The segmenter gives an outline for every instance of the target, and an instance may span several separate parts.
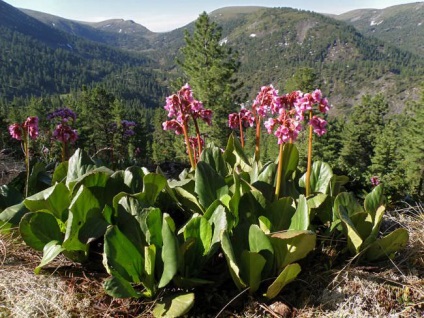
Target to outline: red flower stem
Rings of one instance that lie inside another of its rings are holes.
[[[307,198],[310,194],[310,177],[311,173],[312,157],[312,150],[313,132],[313,128],[311,124],[309,127],[308,146],[308,150],[307,167],[306,178],[305,182],[306,186],[306,196]],[[312,118],[312,111],[310,111],[309,114],[309,120],[313,119]]]
[[[24,130],[23,135],[23,143],[25,159],[26,171],[26,176],[25,193],[25,197],[28,197],[29,191],[29,183],[30,169],[29,150],[29,136],[28,132]]]
[[[260,118],[257,114],[256,116],[256,129],[255,146],[255,160],[258,161],[260,160],[260,140],[261,126],[260,128],[261,120]]]
[[[201,137],[200,132],[197,121],[194,117],[193,119],[194,123],[197,137],[198,149],[198,153],[200,157],[200,153],[201,155],[203,148],[202,150]]]
[[[184,136],[186,144],[188,154],[190,163],[192,168],[194,169],[196,168],[196,164],[193,157],[192,149],[191,149],[189,140],[187,122],[186,124],[185,120],[182,126]]]
[[[242,148],[244,148],[244,138],[243,127],[241,118],[239,118],[239,125],[240,133],[240,137]]]
[[[282,175],[283,154],[284,154],[284,143],[281,143],[280,145],[278,161],[277,176],[275,192],[275,200],[276,202],[279,198],[280,191],[281,187]]]

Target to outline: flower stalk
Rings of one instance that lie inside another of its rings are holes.
[[[309,124],[308,145],[308,153],[307,162],[306,181],[305,179],[306,187],[306,196],[307,198],[310,194],[310,178],[311,174],[312,158],[312,151],[313,131],[313,126]],[[312,111],[313,110],[309,111],[309,119],[311,122],[312,118]]]

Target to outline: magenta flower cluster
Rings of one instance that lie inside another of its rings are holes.
[[[327,99],[323,97],[322,92],[318,89],[310,93],[304,93],[297,91],[282,95],[278,95],[278,91],[271,85],[262,87],[255,100],[252,107],[252,115],[263,118],[270,114],[276,116],[267,119],[264,124],[269,134],[273,133],[278,139],[279,144],[295,141],[303,127],[302,125],[305,119],[308,119],[308,124],[312,126],[314,133],[320,136],[326,133],[326,120],[317,115],[320,113],[324,114],[329,111],[330,107]],[[229,125],[232,129],[236,127],[236,115],[231,114],[229,118]],[[305,118],[308,114],[312,114],[311,118]]]
[[[255,120],[252,112],[243,107],[242,107],[239,113],[235,113],[229,114],[228,124],[231,129],[236,129],[240,127],[241,124],[242,128],[253,127],[254,125]]]
[[[74,122],[76,119],[76,115],[71,109],[67,108],[62,108],[52,112],[47,115],[47,119],[50,120],[59,119],[60,122],[56,126],[53,132],[53,139],[60,142],[65,143],[74,143],[78,138],[77,131],[70,126],[70,122]]]
[[[39,131],[38,124],[38,117],[32,116],[26,119],[22,124],[16,123],[13,124],[9,126],[9,132],[12,138],[16,139],[17,140],[22,140],[25,135],[29,136],[32,139],[36,139],[38,136]]]
[[[184,127],[192,117],[194,120],[201,119],[209,125],[212,123],[212,111],[209,109],[205,109],[203,105],[200,101],[194,99],[190,86],[186,83],[177,93],[166,98],[166,104],[164,107],[168,112],[168,117],[173,119],[167,121],[162,124],[164,130],[174,130],[177,135],[182,134]]]

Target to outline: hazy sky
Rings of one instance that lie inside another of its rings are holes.
[[[317,0],[212,0],[115,0],[3,0],[15,7],[35,10],[59,16],[64,18],[83,21],[91,21],[95,22],[115,18],[130,19],[156,32],[168,31],[183,26],[196,19],[202,11],[210,12],[216,9],[228,6],[246,6],[289,7],[317,12],[338,14],[361,8],[384,8],[394,5],[415,2],[410,0]]]

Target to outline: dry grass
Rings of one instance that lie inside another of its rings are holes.
[[[335,317],[418,317],[424,317],[424,210],[422,206],[394,211],[385,217],[383,229],[388,232],[399,226],[407,228],[410,234],[410,244],[393,259],[374,264],[357,263],[357,258],[348,260],[335,248],[336,242],[324,242],[315,254],[311,255],[301,263],[303,271],[297,280],[285,288],[279,296],[272,301],[268,301],[257,295],[253,298],[246,293],[239,294],[232,287],[206,291],[197,295],[197,305],[191,313],[191,317],[214,317],[222,309],[220,317]],[[105,294],[102,287],[102,282],[107,275],[100,270],[78,265],[60,257],[40,275],[33,275],[33,269],[40,260],[41,254],[29,249],[17,238],[0,234],[0,317],[150,317],[154,301],[140,300],[115,300]]]

